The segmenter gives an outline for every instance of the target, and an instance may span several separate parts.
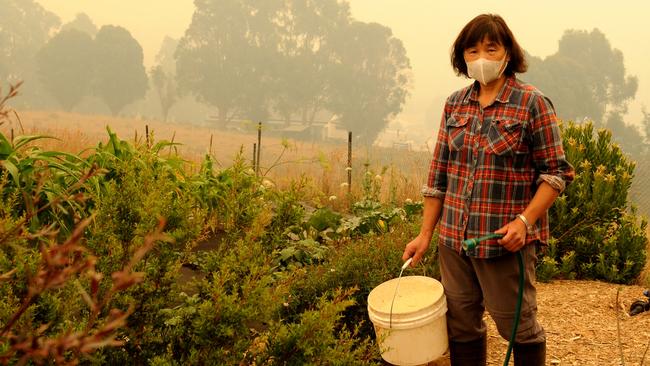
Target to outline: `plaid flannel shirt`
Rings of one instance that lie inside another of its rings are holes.
[[[551,102],[536,89],[519,81],[514,77],[508,77],[493,103],[482,109],[478,101],[478,82],[454,93],[447,99],[430,168],[427,185],[423,189],[423,195],[443,199],[443,207],[439,223],[440,243],[460,252],[463,239],[482,236],[493,232],[511,221],[526,208],[534,195],[539,184],[544,181],[560,192],[574,179],[574,169],[566,160],[556,115]],[[473,257],[490,258],[508,253],[495,239],[482,242],[466,254]],[[533,229],[527,236],[527,242],[536,241],[546,243],[549,237],[548,214],[538,220]]]

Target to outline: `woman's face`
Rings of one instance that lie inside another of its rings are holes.
[[[479,42],[473,46],[469,47],[464,50],[464,58],[466,62],[470,62],[482,58],[493,61],[501,61],[506,54],[506,50],[503,45],[497,42],[493,41],[486,37],[484,37],[482,41]]]

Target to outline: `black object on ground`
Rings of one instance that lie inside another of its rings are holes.
[[[629,314],[632,316],[639,314],[646,311],[650,310],[650,291],[648,290],[644,290],[642,295],[646,296],[646,299],[640,299],[633,302],[630,306]]]

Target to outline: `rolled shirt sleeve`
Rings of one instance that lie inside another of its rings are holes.
[[[533,97],[531,130],[532,130],[533,153],[532,156],[538,175],[536,182],[539,186],[544,181],[559,192],[563,192],[567,185],[573,181],[575,174],[574,168],[567,160],[563,148],[563,144],[558,121],[554,108],[550,100],[542,95],[538,94]]]
[[[447,187],[447,174],[449,154],[447,123],[447,117],[448,103],[446,103],[438,132],[436,143],[431,161],[427,183],[423,188],[421,192],[423,196],[444,199]]]

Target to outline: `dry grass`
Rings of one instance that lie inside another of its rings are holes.
[[[183,144],[178,149],[180,155],[191,162],[199,162],[206,153],[212,154],[221,167],[227,167],[239,153],[252,162],[253,144],[257,142],[256,126],[251,126],[250,132],[239,132],[225,131],[209,126],[198,126],[73,113],[34,111],[19,111],[22,127],[15,121],[0,128],[8,135],[12,128],[17,135],[23,129],[25,134],[44,134],[58,138],[38,141],[39,146],[47,149],[77,153],[94,146],[100,141],[107,141],[106,125],[122,139],[143,142],[146,125],[156,141],[169,140]],[[317,200],[328,200],[334,195],[342,206],[348,188],[343,185],[347,180],[347,145],[343,143],[313,143],[295,140],[285,140],[263,130],[262,140],[261,172],[269,180],[283,189],[298,179],[306,180],[306,193]],[[429,153],[404,151],[381,148],[356,147],[353,151],[352,194],[357,197],[362,193],[361,183],[366,170],[370,170],[373,176],[385,171],[381,179],[382,197],[386,201],[392,197],[400,201],[408,198],[417,200],[420,196],[419,191],[426,178],[429,161]]]

